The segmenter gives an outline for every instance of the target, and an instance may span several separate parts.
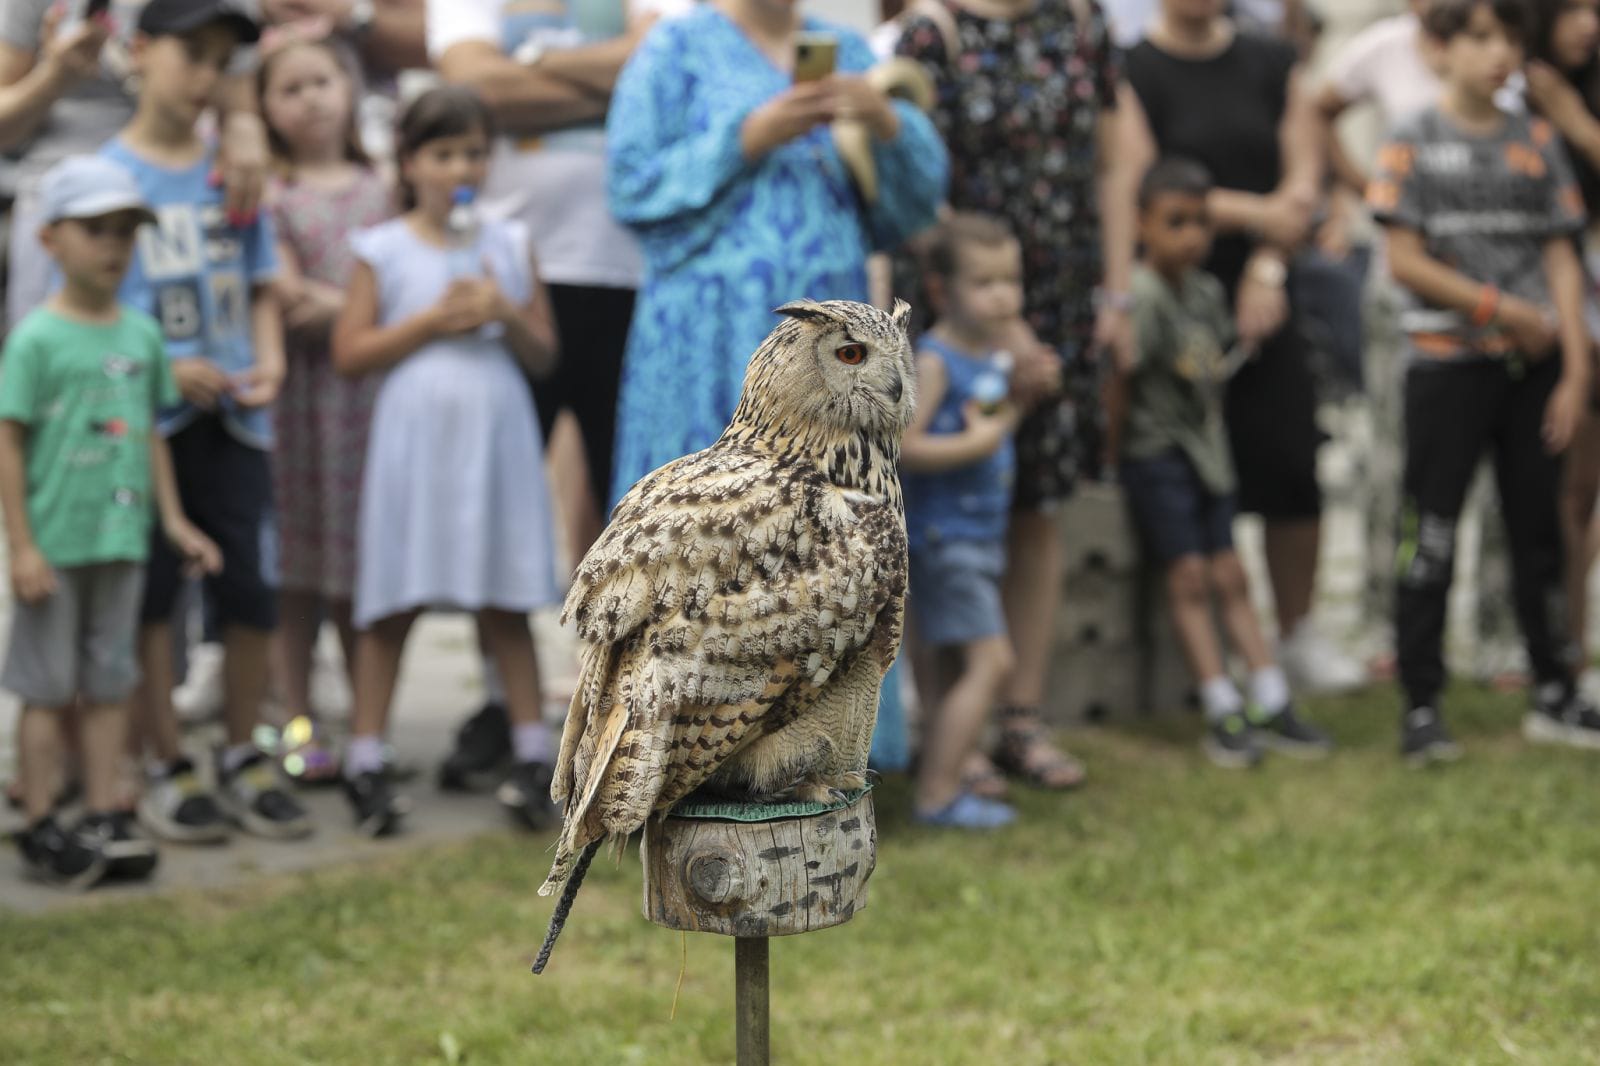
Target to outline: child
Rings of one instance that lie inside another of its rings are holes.
[[[171,618],[182,578],[175,556],[159,542],[152,547],[142,617],[143,727],[157,759],[139,813],[158,834],[178,842],[226,839],[225,816],[255,835],[284,839],[309,834],[311,825],[274,764],[251,743],[266,690],[269,638],[276,624],[269,411],[283,375],[282,325],[270,282],[276,268],[271,227],[266,219],[227,216],[222,191],[212,181],[217,152],[197,133],[197,125],[237,45],[258,39],[256,25],[221,0],[150,0],[140,14],[131,57],[142,81],[135,118],[102,152],[129,169],[154,208],[158,223],[141,235],[122,299],[152,313],[161,324],[183,403],[164,412],[160,429],[168,437],[181,499],[190,516],[221,548],[225,566],[207,584],[224,636],[226,744],[218,768],[218,798],[214,801],[181,751],[172,698]]]
[[[559,820],[549,794],[554,753],[551,734],[542,720],[538,673],[527,613],[556,599],[549,509],[536,415],[517,363],[539,376],[551,369],[557,348],[551,315],[523,226],[461,217],[461,201],[470,199],[487,175],[493,124],[484,103],[468,89],[442,87],[421,95],[405,110],[396,133],[404,216],[357,234],[351,241],[357,262],[333,336],[334,365],[348,375],[387,369],[375,410],[362,493],[355,609],[357,644],[354,717],[344,762],[347,793],[360,828],[373,836],[391,832],[408,808],[384,774],[383,739],[407,633],[423,608],[472,610],[503,678],[513,729],[516,764],[498,794],[502,803],[527,826],[545,827]]]
[[[1020,416],[1008,399],[1010,366],[997,345],[1019,321],[1022,304],[1021,246],[1005,224],[990,217],[957,212],[934,230],[927,254],[927,280],[939,321],[917,343],[918,406],[902,449],[910,557],[910,601],[919,642],[926,648],[929,707],[915,789],[915,818],[926,825],[992,830],[1012,822],[1016,812],[998,799],[977,794],[962,777],[977,753],[985,722],[1013,668],[1014,658],[999,593],[1015,458],[1011,436]]]
[[[1284,673],[1274,661],[1250,601],[1247,578],[1232,543],[1235,481],[1223,419],[1223,389],[1231,368],[1226,353],[1233,333],[1221,283],[1201,269],[1210,251],[1211,231],[1206,205],[1212,182],[1205,169],[1192,161],[1171,159],[1156,162],[1140,185],[1138,231],[1145,254],[1132,282],[1136,347],[1127,383],[1127,424],[1123,433],[1121,479],[1147,555],[1164,567],[1172,618],[1199,689],[1208,725],[1202,748],[1216,765],[1241,769],[1259,764],[1264,746],[1302,757],[1321,757],[1332,748],[1328,739],[1296,715]],[[1250,672],[1248,706],[1227,672],[1211,613],[1214,593],[1225,628]]]
[[[1530,739],[1600,747],[1600,716],[1575,692],[1573,656],[1562,610],[1563,549],[1558,512],[1560,454],[1571,440],[1587,397],[1589,341],[1583,319],[1583,279],[1573,240],[1584,224],[1581,198],[1552,130],[1544,121],[1500,110],[1494,96],[1522,60],[1524,6],[1514,0],[1435,0],[1424,15],[1424,28],[1440,49],[1444,89],[1440,102],[1399,125],[1381,154],[1367,200],[1386,231],[1390,270],[1412,299],[1400,322],[1409,336],[1397,615],[1399,671],[1406,698],[1400,752],[1414,766],[1459,755],[1437,711],[1445,676],[1441,648],[1452,569],[1456,522],[1473,468],[1487,447],[1493,458],[1513,563],[1513,599],[1537,686],[1523,729]]]
[[[355,76],[334,39],[292,36],[265,54],[258,72],[258,91],[280,177],[270,193],[281,268],[279,283],[287,328],[287,375],[275,408],[274,486],[281,547],[279,659],[284,702],[291,718],[305,716],[302,726],[313,723],[310,693],[313,651],[323,615],[338,629],[347,669],[354,666],[355,639],[351,618],[360,486],[377,380],[374,376],[353,380],[335,374],[329,354],[330,330],[343,302],[353,263],[348,236],[358,229],[375,225],[391,215],[392,192],[370,164],[357,138]],[[291,729],[283,763],[290,774],[308,783],[338,779],[337,766],[316,729]]]
[[[221,565],[216,547],[183,518],[166,444],[155,428],[156,412],[178,398],[158,327],[147,315],[119,304],[116,293],[130,262],[136,229],[154,218],[131,175],[106,159],[77,155],[54,166],[43,182],[44,226],[39,237],[64,278],[60,290],[22,320],[6,341],[0,371],[0,484],[16,606],[1,684],[22,698],[20,770],[28,827],[18,838],[25,863],[44,879],[84,888],[108,873],[146,878],[159,861],[155,845],[139,833],[131,814],[118,808],[118,769],[124,750],[126,700],[138,679],[134,653],[153,498],[164,536],[189,561],[213,572]],[[80,733],[88,814],[75,830],[64,831],[51,815],[61,761],[60,718],[78,700],[81,704]]]

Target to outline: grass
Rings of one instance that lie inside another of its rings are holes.
[[[1525,747],[1515,732],[1518,702],[1461,688],[1449,705],[1469,758],[1453,768],[1414,774],[1397,765],[1391,695],[1314,703],[1310,714],[1335,732],[1345,750],[1322,765],[1274,762],[1255,774],[1229,774],[1206,767],[1193,747],[1198,723],[1186,718],[1094,731],[1073,739],[1092,765],[1092,787],[1068,799],[1026,794],[1019,826],[981,839],[912,829],[903,782],[879,790],[880,851],[869,907],[847,927],[773,942],[773,1035],[777,1062],[901,1063],[1579,1063],[1600,1061],[1599,755]],[[0,916],[0,1063],[362,1063],[702,1064],[732,1062],[732,944],[707,935],[684,938],[641,919],[638,861],[597,862],[545,977],[527,974],[550,904],[533,893],[545,871],[545,842],[505,835],[225,892],[95,906],[41,918]],[[687,962],[676,1021],[669,1016],[685,950]]]

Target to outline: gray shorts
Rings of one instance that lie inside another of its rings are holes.
[[[1006,628],[1001,596],[1001,582],[1005,569],[1005,551],[1002,542],[950,541],[911,550],[909,554],[909,605],[916,623],[918,639],[928,646],[961,645],[989,637],[1006,635]]]
[[[139,677],[136,644],[144,580],[143,563],[115,562],[56,569],[56,591],[43,601],[33,604],[14,603],[9,645],[0,684],[31,706],[51,708],[69,706],[78,696],[91,705],[125,701]]]

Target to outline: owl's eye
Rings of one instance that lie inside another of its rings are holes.
[[[848,365],[857,365],[863,362],[866,357],[867,351],[866,346],[860,343],[848,343],[836,349],[836,357],[842,362]]]

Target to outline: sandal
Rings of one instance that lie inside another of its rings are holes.
[[[942,809],[930,812],[916,812],[913,819],[919,824],[934,827],[983,831],[1002,828],[1015,820],[1017,812],[1008,805],[963,792]]]
[[[1008,797],[1009,789],[1007,781],[990,759],[981,752],[975,752],[966,760],[961,777],[961,788],[964,792],[983,799],[1002,801]]]
[[[994,756],[994,763],[999,769],[1035,787],[1056,791],[1073,789],[1082,785],[1086,778],[1086,770],[1082,762],[1056,747],[1051,741],[1048,730],[1035,712],[1024,711],[1007,713],[1001,729],[1001,739]]]

